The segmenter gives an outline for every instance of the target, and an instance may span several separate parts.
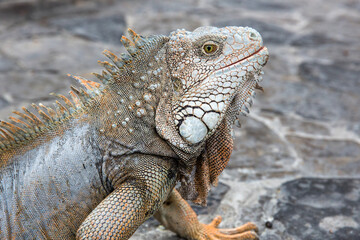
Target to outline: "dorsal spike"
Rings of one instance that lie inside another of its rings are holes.
[[[76,88],[73,86],[69,87],[71,88],[73,93],[75,93],[80,100],[82,104],[86,103],[87,101],[91,99],[89,95],[84,89],[80,88],[80,90]]]
[[[110,83],[114,82],[114,79],[112,75],[106,71],[102,71],[102,76],[106,79],[108,83]]]
[[[106,61],[98,61],[98,63],[106,69],[110,74],[115,75],[116,75],[117,71],[116,67],[108,62]]]
[[[125,48],[132,47],[136,46],[135,45],[134,42],[133,42],[124,36],[122,36],[121,41]]]
[[[75,76],[68,74],[68,76],[76,80],[82,85],[86,88],[86,91],[89,95],[94,96],[100,93],[98,89],[100,86],[100,84],[95,82],[91,81],[79,76]]]
[[[73,79],[77,81],[81,84],[87,88],[91,89],[86,82],[85,80],[84,82],[85,79],[79,76],[75,76],[70,74],[67,74],[67,76],[72,78]]]
[[[138,49],[136,48],[135,43],[130,40],[124,36],[122,36],[121,41],[124,46],[128,52],[129,52],[131,56],[135,57],[138,53]],[[130,35],[132,34],[129,31]],[[132,35],[131,37],[134,39]],[[136,34],[135,31],[134,33]]]
[[[71,85],[70,88],[72,91],[72,92],[76,94],[76,95],[78,99],[80,94],[81,96],[80,92],[75,86]]]
[[[0,126],[4,128],[10,133],[15,133],[20,131],[24,133],[25,133],[27,132],[23,129],[19,127],[14,125],[14,124],[9,123],[5,121],[1,121],[0,124]]]
[[[135,45],[135,43],[131,41],[127,38],[124,35],[121,40],[121,41],[130,55],[134,57],[138,54],[138,50]]]
[[[46,106],[41,103],[39,103],[39,106],[47,110],[48,113],[52,119],[53,120],[57,120],[58,118],[58,117],[55,111],[51,108]]]
[[[43,125],[43,123],[36,115],[31,112],[26,108],[24,107],[22,107],[23,111],[27,113],[28,115],[29,116],[30,116],[35,123],[36,127],[37,126]]]
[[[56,99],[56,102],[57,106],[60,111],[59,112],[60,115],[66,117],[70,114],[69,113],[68,109],[64,106],[58,101]]]
[[[26,134],[26,131],[21,128],[16,126],[13,124],[9,123],[5,121],[1,121],[0,123],[0,127],[1,127],[6,130],[9,134],[11,134],[16,142],[20,141],[25,139],[23,135],[24,134]],[[20,133],[21,132],[23,133]]]
[[[103,54],[107,57],[120,69],[124,66],[125,63],[113,53],[107,50],[105,50],[104,49]]]
[[[71,96],[73,101],[75,104],[76,108],[80,108],[82,105],[81,101],[77,94],[77,93],[81,94],[80,93],[74,86],[69,87],[73,90],[69,92]],[[76,91],[76,94],[73,92]]]
[[[35,119],[33,119],[27,115],[18,111],[13,111],[13,113],[18,115],[24,119],[30,124],[34,124],[37,123],[33,120]]]
[[[14,122],[18,123],[25,126],[26,128],[31,129],[31,126],[27,123],[17,118],[11,116],[8,118]],[[15,111],[14,112],[15,114]]]
[[[100,88],[101,86],[101,84],[97,82],[92,81],[85,79],[82,81],[86,81],[86,82],[93,90],[96,89]]]
[[[74,109],[75,107],[70,100],[63,95],[61,94],[60,94],[51,93],[49,94],[57,97],[63,100],[68,108],[70,109],[68,110]]]
[[[136,46],[136,44],[140,39],[141,41],[141,36],[136,33],[136,32],[129,28],[128,29],[128,33],[130,36],[132,40],[135,44]]]
[[[57,102],[53,103],[55,111],[59,117],[59,120],[61,120],[65,118],[65,111],[58,106],[60,105],[56,104],[60,102],[56,101]]]
[[[6,141],[3,141],[7,139],[1,134],[0,135],[0,149],[3,150],[7,149],[7,148],[4,142]]]
[[[34,108],[38,111],[39,114],[45,122],[49,123],[53,122],[52,118],[47,115],[43,110],[41,110],[39,106],[33,103],[32,106]]]
[[[82,88],[80,88],[80,93],[82,97],[84,100],[83,104],[84,103],[87,102],[92,99],[91,98],[91,97],[87,91]]]
[[[107,84],[108,82],[108,81],[103,75],[96,73],[91,73],[100,80],[103,84]]]
[[[0,127],[0,132],[1,132],[3,137],[7,140],[10,141],[14,141],[15,140],[14,137],[7,132],[1,128]]]

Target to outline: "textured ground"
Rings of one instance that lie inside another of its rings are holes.
[[[236,145],[230,164],[222,175],[219,187],[213,190],[208,208],[196,208],[203,221],[210,221],[211,217],[220,214],[224,219],[222,226],[231,227],[253,220],[260,226],[262,239],[360,239],[360,67],[360,3],[355,0],[323,0],[276,1],[258,0],[200,0],[162,1],[158,0],[118,1],[71,1],[1,0],[0,5],[0,118],[5,119],[11,111],[31,102],[51,103],[50,92],[66,93],[72,80],[66,77],[66,73],[77,74],[91,78],[90,73],[100,71],[95,60],[102,60],[101,51],[106,48],[117,53],[124,51],[118,40],[128,26],[144,35],[158,33],[167,34],[174,29],[183,28],[190,30],[203,25],[225,26],[230,25],[251,26],[260,31],[271,54],[265,73],[263,85],[265,93],[259,94],[251,113],[241,129],[235,129]],[[161,228],[153,219],[139,229],[132,239],[178,239],[175,235]]]

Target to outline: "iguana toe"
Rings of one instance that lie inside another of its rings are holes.
[[[202,224],[203,228],[202,236],[198,239],[201,240],[209,239],[212,240],[247,240],[258,240],[259,238],[257,234],[258,230],[257,226],[253,223],[249,222],[241,226],[236,228],[226,229],[221,229],[217,228],[221,221],[222,220],[220,216],[218,216],[214,218],[214,220],[209,224]]]

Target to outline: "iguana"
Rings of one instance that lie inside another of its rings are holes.
[[[23,111],[13,111],[18,117],[10,117],[10,122],[0,121],[0,239],[128,239],[145,220],[154,215],[165,227],[187,239],[257,239],[257,227],[252,222],[234,229],[218,229],[221,218],[217,217],[208,225],[199,222],[196,215],[184,198],[205,206],[210,185],[216,185],[218,176],[226,166],[233,148],[233,142],[231,132],[233,123],[237,121],[239,113],[247,115],[252,104],[252,98],[263,73],[262,68],[268,60],[268,52],[258,31],[248,27],[202,27],[193,31],[177,30],[166,36],[159,35],[144,37],[129,29],[129,38],[122,37],[121,41],[129,53],[119,57],[108,51],[103,52],[112,62],[99,62],[106,69],[100,74],[94,74],[100,79],[101,83],[74,76],[82,85],[82,89],[71,86],[72,101],[62,95],[55,94],[59,99],[53,108],[33,104],[35,114],[24,107]]]

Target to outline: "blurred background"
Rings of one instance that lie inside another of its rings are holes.
[[[360,35],[360,2],[355,0],[300,0],[296,1],[276,0],[180,0],[174,1],[148,0],[87,0],[0,0],[0,119],[6,120],[13,110],[34,102],[51,105],[54,100],[48,93],[53,92],[67,94],[70,85],[75,83],[66,74],[76,74],[94,80],[90,72],[101,72],[96,60],[105,60],[101,53],[105,48],[118,54],[124,51],[119,40],[129,26],[141,35],[167,34],[178,28],[193,30],[199,26],[210,25],[220,27],[232,25],[253,27],[261,33],[270,53],[270,59],[264,70],[263,93],[259,92],[249,117],[243,123],[241,129],[235,129],[235,147],[231,161],[221,177],[219,186],[211,191],[208,208],[195,207],[202,221],[209,222],[215,215],[223,215],[222,227],[234,227],[249,221],[257,222],[262,239],[360,239]],[[136,232],[132,239],[178,239],[174,234],[161,228],[155,220],[151,219]]]

